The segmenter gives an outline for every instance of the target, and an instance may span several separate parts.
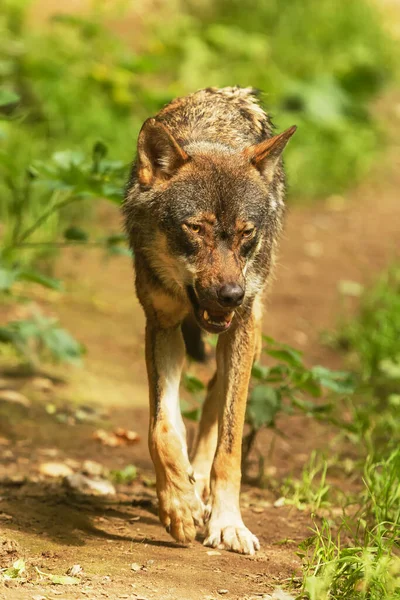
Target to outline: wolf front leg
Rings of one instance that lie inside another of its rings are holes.
[[[204,507],[195,490],[193,472],[188,457],[186,443],[186,434],[179,407],[179,386],[182,367],[185,355],[185,350],[180,327],[161,328],[158,324],[148,321],[146,327],[146,361],[149,381],[150,397],[149,449],[155,468],[160,520],[172,536],[179,542],[187,543],[195,538],[197,525],[202,525]]]
[[[241,515],[239,503],[241,476],[241,447],[249,382],[255,349],[255,331],[254,316],[237,323],[235,328],[220,336],[217,348],[217,378],[219,411],[217,448],[211,471],[211,515],[207,528],[207,534],[204,545],[223,548],[244,554],[254,554],[260,547],[258,540],[244,525]]]

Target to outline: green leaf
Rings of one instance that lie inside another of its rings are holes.
[[[187,391],[192,394],[196,394],[203,391],[205,387],[204,383],[196,377],[188,373],[185,373],[182,380],[182,384]]]
[[[201,413],[201,408],[197,408],[190,411],[182,411],[182,416],[187,419],[194,422],[198,422],[200,421]]]
[[[62,585],[75,585],[81,583],[81,579],[74,577],[66,575],[59,575],[46,573],[35,567],[36,572],[40,575],[45,577],[50,580],[53,584]]]
[[[26,567],[25,562],[23,559],[18,559],[18,560],[14,562],[12,566],[6,569],[2,572],[2,577],[7,580],[12,579],[16,580],[21,578],[20,577],[23,572],[24,572]]]
[[[49,573],[48,577],[53,584],[64,585],[75,585],[80,583],[81,581],[79,578],[65,575],[50,575]]]
[[[252,369],[252,377],[259,380],[265,380],[268,375],[270,371],[271,370],[267,367],[258,363],[254,363]]]
[[[0,292],[9,292],[12,286],[18,278],[18,273],[19,273],[18,269],[7,269],[3,267],[0,267]]]
[[[263,426],[268,426],[273,425],[276,415],[281,408],[281,397],[279,391],[267,385],[258,385],[251,392],[247,407],[247,421],[257,429],[261,428]]]
[[[107,249],[108,254],[116,256],[127,256],[131,258],[132,258],[133,255],[132,250],[124,246],[116,245],[109,245],[108,244]]]
[[[112,234],[105,239],[106,243],[112,246],[121,243],[127,242],[127,236],[124,234]]]
[[[93,162],[97,163],[104,159],[107,156],[108,150],[107,146],[101,141],[97,141],[93,146],[92,155]]]
[[[321,366],[312,366],[311,372],[320,385],[325,388],[341,394],[350,394],[354,392],[356,383],[353,374],[345,371],[334,371]]]
[[[9,105],[18,103],[20,100],[20,96],[11,90],[9,90],[5,88],[1,88],[0,91],[0,108]]]
[[[29,269],[22,269],[18,275],[18,279],[21,280],[33,282],[41,285],[44,287],[55,290],[60,291],[63,289],[63,285],[61,281],[57,279],[44,275],[36,271]]]
[[[270,356],[287,364],[292,367],[297,367],[302,366],[302,356],[301,352],[289,347],[284,347],[286,348],[274,349],[264,348],[263,351]]]
[[[136,479],[138,474],[136,466],[130,464],[120,470],[112,470],[110,473],[113,479],[117,483],[128,484]]]
[[[63,235],[66,240],[79,241],[86,241],[90,238],[87,232],[81,228],[76,226],[70,226],[65,230]]]

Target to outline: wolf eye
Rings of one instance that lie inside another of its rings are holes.
[[[201,226],[197,224],[193,223],[185,223],[185,226],[189,229],[194,233],[200,233],[201,229]]]
[[[256,228],[254,227],[253,227],[245,229],[242,233],[242,237],[247,239],[253,237],[253,236],[255,233]]]

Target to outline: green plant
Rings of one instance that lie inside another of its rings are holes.
[[[333,534],[331,523],[323,519],[321,527],[315,523],[314,534],[300,545],[299,554],[303,561],[304,573],[300,598],[316,600],[394,600],[400,597],[400,559],[395,549],[400,540],[400,471],[399,467],[400,451],[398,449],[379,464],[369,463],[365,469],[365,485],[359,501],[360,508],[357,514],[350,517],[343,516],[336,534]]]
[[[332,402],[320,402],[326,391],[342,395],[348,395],[354,391],[355,382],[352,373],[341,371],[335,371],[319,366],[315,366],[309,369],[304,365],[301,352],[285,344],[281,344],[269,337],[263,336],[264,346],[263,353],[277,362],[269,367],[258,363],[253,364],[250,392],[246,410],[246,423],[248,427],[248,431],[243,439],[242,455],[244,467],[260,430],[265,427],[271,427],[276,428],[276,419],[281,414],[289,414],[300,413],[317,418],[329,419],[329,415],[333,407]],[[183,414],[186,418],[196,421],[200,419],[202,401],[204,394],[205,387],[202,381],[190,374],[185,373],[181,383],[194,402],[194,407],[184,406]],[[261,463],[263,457],[259,456]]]
[[[327,482],[328,463],[325,458],[321,458],[317,452],[313,451],[308,462],[304,467],[300,479],[288,478],[285,479],[280,489],[282,500],[285,505],[290,505],[294,506],[299,510],[309,509],[313,513],[317,513],[321,507],[329,505],[328,498],[330,490],[330,486]]]
[[[113,480],[117,483],[122,484],[129,484],[133,482],[137,477],[137,468],[133,465],[130,464],[123,468],[124,469],[110,471],[110,475]]]
[[[352,393],[354,389],[354,378],[349,372],[335,371],[319,366],[315,366],[309,369],[304,365],[301,353],[287,345],[280,344],[271,338],[262,336],[266,345],[263,349],[263,353],[279,362],[272,366],[254,364],[252,372],[252,386],[248,401],[246,413],[246,422],[249,426],[249,431],[243,439],[243,459],[246,460],[254,444],[258,432],[264,427],[275,427],[277,415],[281,413],[292,414],[297,411],[318,418],[325,416],[330,412],[333,406],[331,402],[317,402],[310,400],[310,396],[316,399],[321,399],[325,390],[344,395]]]
[[[395,264],[384,273],[373,287],[365,291],[361,298],[359,311],[357,316],[342,326],[336,338],[336,342],[339,347],[351,352],[356,355],[358,363],[365,381],[372,383],[374,387],[384,393],[387,387],[397,389],[400,377],[400,267]]]
[[[30,367],[35,368],[38,366],[40,358],[46,359],[50,359],[57,362],[67,362],[75,364],[79,364],[84,352],[83,346],[79,343],[65,330],[60,327],[57,319],[45,317],[37,311],[31,318],[27,319],[9,322],[4,326],[0,327],[0,343],[7,344],[11,344]]]

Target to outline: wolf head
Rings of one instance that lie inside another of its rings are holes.
[[[275,242],[280,229],[283,211],[284,178],[282,168],[281,153],[296,129],[292,127],[280,134],[243,149],[232,149],[214,142],[195,141],[181,145],[163,123],[149,118],[139,133],[134,193],[137,210],[130,221],[136,232],[132,235],[134,248],[136,238],[141,237],[140,252],[145,247],[147,261],[168,290],[189,299],[199,325],[211,333],[221,333],[229,328],[236,310],[250,300],[263,286],[271,264]]]

